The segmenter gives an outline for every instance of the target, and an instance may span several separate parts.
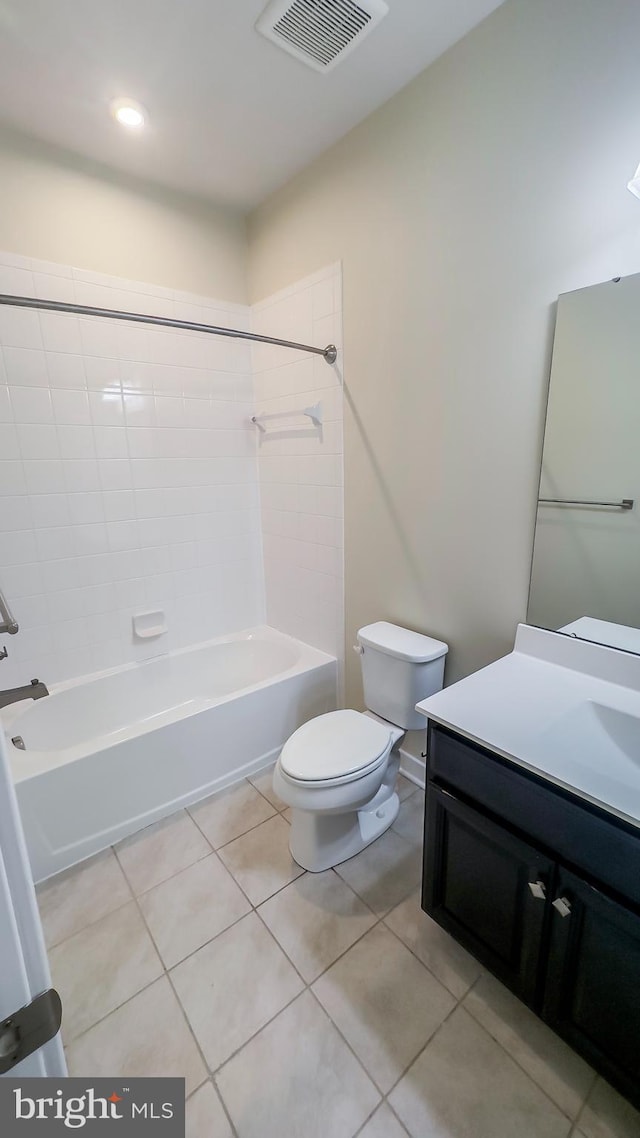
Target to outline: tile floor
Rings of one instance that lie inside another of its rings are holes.
[[[63,1036],[71,1075],[182,1075],[187,1082],[187,1138],[521,1138],[638,1138],[640,1115],[419,909],[423,793],[401,778],[401,810],[394,827],[368,849],[336,870],[312,876],[294,864],[288,850],[288,812],[272,791],[269,771],[162,821],[39,888],[39,898],[55,983],[64,998]]]

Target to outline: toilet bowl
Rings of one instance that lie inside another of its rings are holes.
[[[400,760],[398,745],[407,729],[423,728],[424,722],[415,711],[415,703],[441,688],[447,644],[382,621],[359,630],[357,649],[361,657],[367,711],[361,712],[349,709],[324,714],[305,723],[285,743],[273,773],[274,790],[292,809],[290,848],[296,863],[313,872],[323,871],[357,854],[393,825],[400,806],[395,788]]]

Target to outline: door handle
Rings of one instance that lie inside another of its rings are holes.
[[[537,881],[527,883],[533,897],[539,900],[546,900],[546,887],[543,881],[537,879]]]
[[[41,1047],[56,1035],[61,1025],[62,1007],[59,995],[53,988],[38,996],[28,1004],[0,1023],[0,1075],[4,1075],[25,1058]]]
[[[560,915],[560,916],[564,918],[570,915],[572,911],[571,902],[564,896],[558,897],[552,902],[553,906]]]

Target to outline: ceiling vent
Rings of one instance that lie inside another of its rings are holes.
[[[302,62],[320,72],[328,72],[350,53],[380,21],[388,13],[388,7],[384,0],[315,0],[273,0],[256,23],[256,30]]]

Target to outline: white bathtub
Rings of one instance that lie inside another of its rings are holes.
[[[40,881],[161,818],[264,767],[275,758],[290,733],[311,717],[336,708],[336,659],[264,626],[127,666],[52,687],[49,697],[14,705],[2,713],[2,724],[8,737],[10,758],[35,880]],[[24,740],[24,751],[10,743],[18,735]]]

